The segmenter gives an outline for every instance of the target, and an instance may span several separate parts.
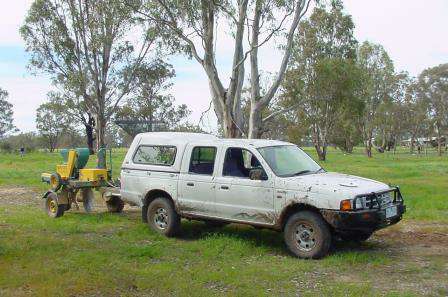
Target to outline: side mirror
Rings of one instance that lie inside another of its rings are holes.
[[[261,168],[254,168],[250,170],[249,175],[250,180],[267,180],[268,178],[266,172]]]

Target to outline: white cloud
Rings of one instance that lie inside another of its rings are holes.
[[[404,70],[413,75],[417,75],[425,68],[448,62],[448,41],[446,37],[448,10],[448,1],[444,0],[420,1],[408,1],[402,0],[398,1],[382,0],[369,1],[345,0],[346,12],[352,14],[356,26],[355,35],[361,41],[367,40],[382,44],[393,59],[397,70]]]
[[[22,45],[23,43],[18,31],[20,27],[24,21],[25,16],[33,0],[8,0],[10,1],[2,0],[2,8],[0,14],[0,46],[5,45]]]
[[[0,83],[1,87],[7,90],[9,94],[8,101],[13,104],[14,118],[14,124],[23,132],[36,130],[35,123],[36,110],[41,103],[45,101],[46,95],[50,88],[50,81],[44,78],[39,78],[28,76],[24,77],[2,78]]]

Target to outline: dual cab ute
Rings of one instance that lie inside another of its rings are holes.
[[[142,219],[154,230],[167,236],[173,236],[179,232],[181,218],[201,220],[214,225],[224,225],[228,223],[239,223],[282,231],[286,245],[293,254],[301,258],[321,258],[327,254],[333,239],[362,241],[368,239],[374,231],[399,222],[406,209],[399,189],[374,180],[339,173],[327,172],[297,146],[291,143],[271,140],[237,139],[222,139],[206,134],[155,132],[140,134],[136,136],[124,160],[121,171],[121,197],[125,201],[142,207]]]

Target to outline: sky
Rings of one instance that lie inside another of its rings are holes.
[[[355,25],[355,36],[361,42],[366,40],[382,44],[393,60],[397,71],[406,71],[415,76],[426,68],[448,62],[448,0],[344,0],[346,12],[352,15]],[[10,1],[2,0],[3,5],[0,15],[0,87],[10,92],[8,100],[14,105],[14,124],[23,132],[34,131],[36,110],[40,104],[46,101],[46,95],[52,88],[49,78],[42,75],[34,75],[27,69],[28,57],[18,31],[33,0],[18,0]],[[187,104],[192,111],[190,118],[191,123],[198,123],[202,113],[209,108],[210,98],[207,79],[201,67],[194,61],[181,56],[171,57],[170,62],[174,67],[176,74],[171,92],[175,96],[177,104]],[[230,37],[225,34],[226,28],[218,28],[218,66],[222,77],[226,77],[231,64],[232,46]],[[276,50],[275,43],[269,44],[260,51],[260,64],[263,71],[275,73],[280,61],[280,53]],[[216,120],[211,110],[204,117],[202,124],[203,128],[210,131],[216,129]]]

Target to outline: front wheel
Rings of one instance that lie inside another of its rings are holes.
[[[331,234],[327,224],[320,215],[311,211],[300,211],[300,212],[293,214],[288,220],[285,226],[284,233],[284,240],[289,250],[295,255],[300,258],[311,259],[318,259],[327,255],[331,245]]]
[[[50,217],[55,218],[63,216],[66,206],[65,204],[59,204],[58,201],[57,194],[53,192],[54,193],[49,193],[45,199],[44,205],[46,212]]]
[[[155,231],[168,237],[175,236],[179,232],[180,228],[180,216],[176,212],[173,205],[172,201],[166,198],[156,198],[149,204],[147,212],[147,221],[150,228]]]

